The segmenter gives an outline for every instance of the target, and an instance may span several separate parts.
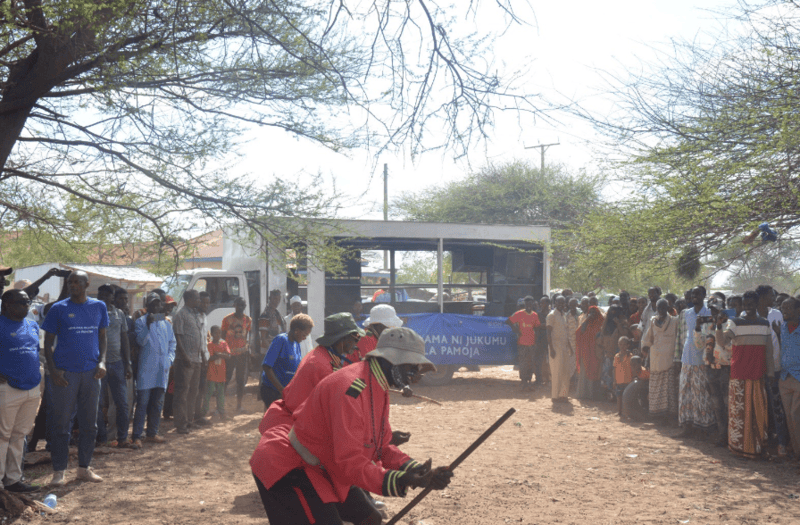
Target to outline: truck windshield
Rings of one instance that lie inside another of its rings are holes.
[[[180,303],[182,296],[191,280],[191,275],[181,274],[177,274],[166,278],[160,287],[169,296],[177,302]]]

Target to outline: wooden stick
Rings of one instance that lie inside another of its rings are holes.
[[[449,465],[448,469],[452,471],[465,459],[473,452],[494,432],[508,419],[517,411],[513,408],[511,408],[480,436],[460,455]],[[410,502],[393,517],[386,525],[394,525],[422,500],[433,489],[429,486],[424,489]]]
[[[439,402],[431,398],[424,396],[414,394],[411,396],[437,405],[442,406],[442,403]],[[402,391],[399,390],[389,389],[389,393],[390,392],[402,395]]]

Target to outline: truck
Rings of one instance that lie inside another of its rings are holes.
[[[287,268],[276,248],[250,245],[232,230],[224,230],[222,270],[198,269],[181,271],[167,278],[161,287],[182,306],[183,293],[190,289],[210,292],[209,325],[220,324],[223,317],[233,311],[233,301],[240,296],[247,301],[250,316],[255,320],[266,307],[269,290],[279,289],[286,300],[289,295],[299,295],[307,303],[308,313],[316,323],[310,337],[314,339],[322,335],[325,317],[333,313],[352,310],[355,301],[362,301],[365,315],[374,304],[372,294],[380,288],[386,292],[377,298],[392,304],[401,318],[426,339],[426,354],[437,366],[437,373],[426,374],[425,383],[436,385],[447,383],[460,366],[511,364],[516,357],[516,341],[504,320],[519,308],[518,301],[526,296],[540,297],[550,289],[549,226],[533,226],[354,220],[329,220],[319,225],[330,239],[348,248],[342,272],[334,273],[312,266]],[[435,253],[437,278],[435,283],[397,282],[396,254],[421,251]],[[385,253],[386,283],[369,282],[362,273],[363,264],[362,251]],[[449,260],[453,272],[470,276],[468,282],[457,284],[446,283],[444,277],[444,258]],[[433,290],[433,300],[410,299],[419,290]],[[456,287],[467,300],[451,301],[447,292]],[[284,300],[277,309],[285,316],[288,302]],[[260,353],[257,335],[252,342],[254,352]]]

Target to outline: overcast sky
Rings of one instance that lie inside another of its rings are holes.
[[[693,2],[682,0],[621,0],[561,2],[531,1],[536,16],[522,14],[535,25],[514,28],[497,41],[494,47],[498,60],[503,60],[513,67],[520,64],[530,65],[529,86],[557,103],[573,98],[601,113],[608,107],[602,96],[604,74],[624,75],[625,70],[639,70],[642,62],[651,60],[656,50],[667,48],[671,38],[701,39],[719,25],[718,16],[707,10],[727,4]],[[423,155],[414,162],[402,154],[381,156],[378,160],[378,171],[372,172],[374,158],[364,151],[351,152],[349,157],[331,152],[303,140],[297,140],[277,131],[259,131],[251,135],[251,142],[243,146],[244,157],[231,173],[250,173],[262,176],[302,177],[303,173],[321,173],[330,179],[335,178],[337,189],[348,197],[348,206],[341,215],[353,218],[381,218],[383,193],[382,165],[388,163],[390,197],[463,177],[470,167],[465,161],[455,162],[447,154],[433,153]],[[522,129],[514,118],[501,118],[485,151],[476,149],[469,160],[474,168],[492,161],[517,158],[530,158],[539,163],[539,149],[524,149],[539,143],[560,142],[560,146],[549,148],[545,161],[562,163],[573,169],[596,170],[595,138],[590,127],[567,116],[555,114],[558,123],[551,124],[541,120]],[[493,23],[488,17],[481,17],[480,23]]]

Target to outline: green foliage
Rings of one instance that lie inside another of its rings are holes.
[[[739,262],[746,264],[748,250],[739,241],[763,221],[771,224],[785,241],[796,240],[800,231],[800,120],[796,117],[800,101],[800,75],[797,68],[800,53],[800,10],[795,3],[768,1],[756,4],[742,2],[731,18],[737,30],[720,35],[711,46],[703,47],[691,42],[675,42],[673,56],[665,56],[649,68],[611,86],[618,109],[610,120],[587,115],[608,137],[615,157],[622,160],[610,165],[625,194],[575,234],[584,243],[585,259],[596,258],[599,272],[612,262],[621,273],[670,276],[677,267],[687,282],[706,282],[712,274]],[[614,258],[615,252],[631,255]]]
[[[261,0],[156,0],[48,0],[44,2],[0,1],[0,228],[8,232],[46,228],[50,235],[81,243],[93,234],[98,244],[105,244],[102,228],[86,228],[67,214],[75,196],[110,215],[104,227],[130,239],[144,237],[164,249],[158,260],[178,260],[181,241],[204,231],[233,224],[247,228],[258,241],[294,245],[297,241],[318,242],[316,254],[328,253],[325,241],[311,224],[296,226],[304,218],[330,217],[336,213],[335,195],[323,195],[319,179],[307,180],[311,191],[268,174],[269,145],[257,145],[264,150],[265,172],[233,179],[218,165],[232,165],[243,131],[259,126],[282,131],[338,151],[360,146],[383,148],[407,143],[416,152],[422,151],[422,137],[430,127],[443,125],[446,142],[462,155],[482,134],[500,100],[506,100],[521,113],[534,108],[497,74],[494,63],[476,64],[491,42],[467,36],[462,39],[448,37],[449,11],[432,3],[360,2],[320,0],[265,1]],[[429,30],[407,32],[409,22]],[[449,100],[438,95],[449,88],[454,93]]]
[[[518,160],[500,164],[491,164],[461,180],[448,183],[441,187],[430,187],[418,192],[403,194],[394,204],[404,218],[411,220],[438,222],[461,222],[495,224],[546,225],[556,228],[562,228],[573,223],[579,217],[599,204],[599,179],[583,173],[576,177],[568,174],[563,166],[547,166],[543,172],[527,161]]]
[[[729,274],[725,286],[735,292],[740,294],[748,290],[752,290],[762,284],[771,284],[776,290],[796,295],[800,289],[800,276],[797,271],[800,267],[800,245],[796,241],[762,242],[757,241],[751,246],[739,245],[731,246],[722,251],[712,263],[717,265]]]

